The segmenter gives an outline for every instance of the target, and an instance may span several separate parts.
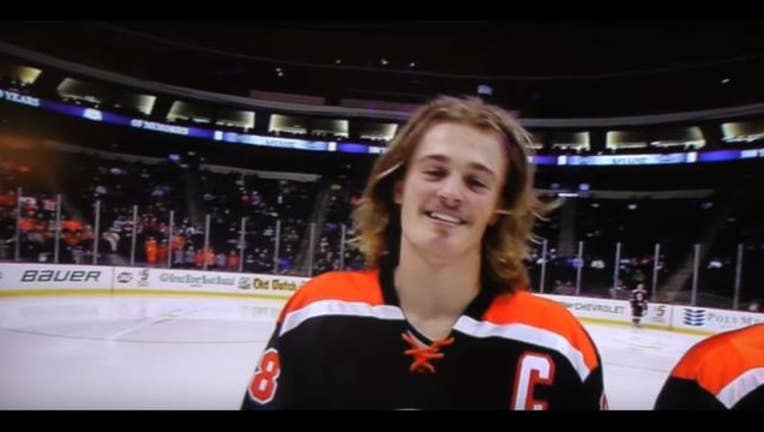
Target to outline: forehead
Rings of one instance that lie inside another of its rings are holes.
[[[504,138],[499,132],[491,130],[481,130],[474,126],[464,124],[443,122],[435,124],[428,128],[420,140],[413,154],[413,162],[432,155],[445,156],[449,161],[459,164],[480,164],[490,169],[499,175],[503,174],[507,161]]]

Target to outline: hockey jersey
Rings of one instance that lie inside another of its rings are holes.
[[[692,347],[677,364],[664,384],[656,400],[655,409],[764,409],[764,324],[759,324],[715,335],[701,341]]]
[[[243,401],[242,409],[598,409],[606,407],[600,356],[586,329],[562,306],[524,291],[504,293],[486,286],[459,318],[448,337],[436,341],[430,340],[409,324],[399,305],[391,268],[362,272],[330,272],[313,279],[292,296],[281,313],[274,332],[257,364]]]

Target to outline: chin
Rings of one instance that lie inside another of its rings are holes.
[[[460,238],[462,236],[447,236],[437,235],[431,237],[421,245],[421,249],[434,256],[449,257],[459,257],[469,252],[469,248],[465,248],[464,240]]]

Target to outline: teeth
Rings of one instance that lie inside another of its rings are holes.
[[[436,219],[439,219],[447,222],[456,223],[461,223],[461,219],[448,215],[434,212],[430,212],[430,216]]]

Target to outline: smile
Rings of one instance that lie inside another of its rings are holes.
[[[428,211],[424,213],[430,218],[435,220],[444,222],[456,225],[460,225],[465,223],[464,220],[455,216],[437,212],[432,212]]]

